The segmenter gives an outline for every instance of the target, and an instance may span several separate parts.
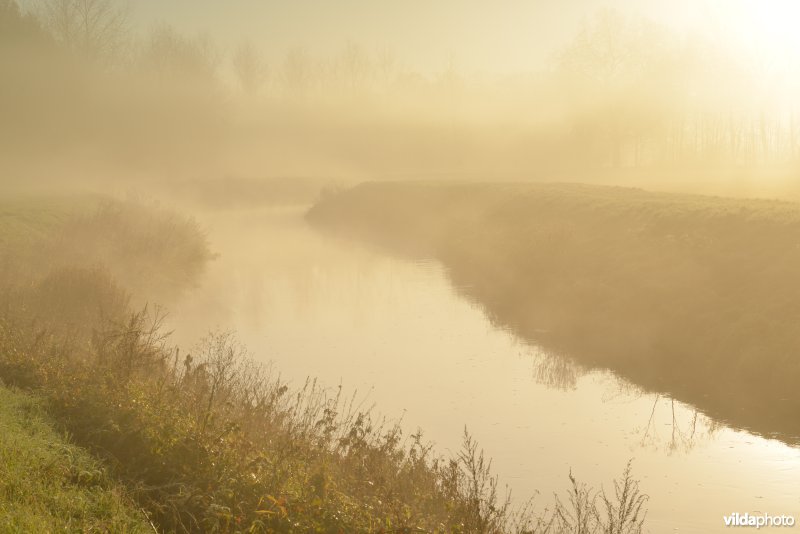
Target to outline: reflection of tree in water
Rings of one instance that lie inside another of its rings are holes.
[[[652,394],[629,382],[611,373],[602,373],[603,379],[612,381],[601,398],[604,403],[622,399],[626,401],[645,402],[647,397],[653,395],[653,401],[646,424],[643,428],[636,428],[634,432],[642,434],[639,443],[642,447],[661,449],[668,453],[681,452],[685,453],[690,451],[696,446],[711,440],[723,426],[694,408],[662,394]],[[548,387],[566,391],[575,389],[579,378],[591,372],[573,360],[544,350],[532,351],[532,374],[535,381]],[[668,427],[668,431],[664,432],[664,427]]]
[[[688,452],[701,443],[711,440],[722,427],[722,424],[712,420],[696,409],[678,403],[673,399],[655,393],[652,407],[648,421],[642,433],[641,445],[654,448],[662,448],[670,453],[677,452]],[[661,418],[657,415],[659,404],[667,406],[668,413],[667,422],[658,423]],[[666,433],[659,431],[659,427],[668,426],[670,430]]]
[[[575,389],[577,385],[577,380],[586,373],[586,370],[570,359],[541,350],[533,351],[533,360],[532,373],[535,381],[548,387],[566,391]]]
[[[653,399],[646,425],[634,429],[634,433],[642,435],[638,445],[654,449],[662,449],[668,453],[680,452],[686,453],[702,443],[712,440],[724,425],[712,419],[693,407],[664,395],[650,392],[609,372],[604,374],[604,378],[611,381],[602,398],[603,402],[610,402],[621,398],[626,402],[644,402],[652,395]],[[669,427],[668,431],[663,431],[664,427]]]

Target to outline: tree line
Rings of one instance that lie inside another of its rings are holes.
[[[788,97],[800,83],[781,80],[757,59],[698,34],[682,34],[645,19],[631,18],[612,10],[601,10],[553,54],[548,65],[520,77],[487,80],[466,76],[451,58],[438,72],[423,73],[408,66],[390,48],[374,51],[352,41],[322,56],[300,46],[277,54],[271,64],[255,42],[246,39],[224,54],[208,34],[186,35],[167,25],[157,26],[141,37],[134,31],[128,9],[114,0],[44,0],[36,11],[24,12],[14,0],[0,0],[0,73],[9,82],[0,87],[0,104],[8,118],[0,136],[20,143],[27,133],[62,146],[76,136],[91,140],[111,131],[118,140],[113,157],[139,161],[141,152],[157,159],[177,162],[199,147],[210,151],[231,133],[231,103],[244,108],[250,121],[259,121],[261,132],[289,107],[294,110],[324,105],[337,109],[335,121],[358,121],[360,116],[378,117],[384,130],[398,129],[396,122],[436,125],[443,133],[430,134],[454,154],[499,151],[492,158],[532,168],[540,165],[599,168],[791,166],[800,158],[800,120]],[[381,138],[372,131],[366,137],[376,144]],[[329,115],[315,114],[313,121],[324,122]],[[415,153],[432,153],[421,146]]]

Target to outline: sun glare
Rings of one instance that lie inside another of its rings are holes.
[[[800,34],[797,30],[797,24],[800,19],[800,2],[793,0],[742,0],[738,2],[730,2],[724,1],[719,4],[725,6],[732,17],[732,29],[738,39],[755,53],[763,55],[765,62],[783,68],[793,69],[800,64]]]

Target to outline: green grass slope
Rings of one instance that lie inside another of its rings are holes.
[[[153,531],[146,519],[125,497],[120,488],[111,483],[102,466],[84,450],[69,443],[54,430],[38,399],[32,396],[0,386],[0,532],[8,533],[89,532],[109,532],[132,533]]]

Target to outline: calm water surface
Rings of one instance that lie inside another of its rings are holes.
[[[481,309],[458,295],[439,264],[408,261],[347,241],[320,234],[305,224],[300,208],[245,212],[217,212],[202,219],[219,254],[202,285],[174,311],[177,342],[191,344],[212,329],[233,329],[258,360],[273,362],[284,378],[300,386],[308,376],[319,378],[326,386],[356,390],[388,418],[401,418],[410,432],[420,427],[441,452],[457,451],[465,425],[493,460],[494,470],[519,500],[535,495],[540,508],[552,503],[551,493],[567,490],[570,468],[579,480],[597,487],[620,475],[627,461],[633,458],[634,474],[649,497],[648,531],[705,533],[725,530],[721,517],[736,511],[800,515],[800,450],[713,422],[684,404],[625,385],[608,373],[586,373],[521,341],[488,320]]]

